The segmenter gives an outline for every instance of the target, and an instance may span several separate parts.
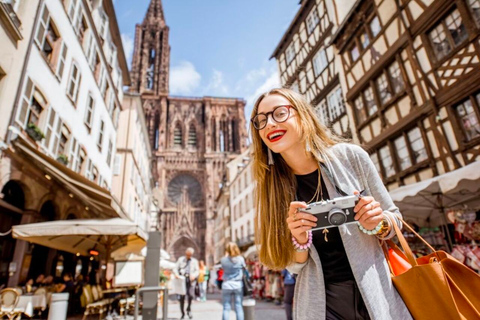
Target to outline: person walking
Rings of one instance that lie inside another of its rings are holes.
[[[293,275],[286,269],[285,269],[280,273],[282,274],[284,290],[284,304],[286,315],[287,320],[292,320],[292,309],[294,293],[295,285],[295,279]]]
[[[237,320],[243,320],[244,318],[242,302],[243,300],[243,285],[242,280],[244,269],[246,265],[244,258],[240,255],[240,251],[238,247],[234,242],[231,242],[226,245],[226,256],[221,259],[221,264],[224,271],[223,275],[222,292],[223,316],[223,320],[228,320],[231,308],[231,301],[234,300],[234,308]]]
[[[319,319],[412,319],[408,309],[392,283],[388,265],[378,240],[393,238],[395,234],[393,223],[401,227],[401,214],[393,202],[379,175],[377,170],[368,153],[360,147],[350,143],[330,132],[317,117],[304,97],[292,90],[281,88],[271,90],[261,95],[254,104],[250,124],[253,146],[253,171],[256,184],[255,195],[258,218],[255,227],[257,242],[260,246],[259,258],[262,263],[273,270],[287,269],[297,275],[293,311],[293,318],[300,320]],[[354,195],[358,196],[352,211],[356,222],[313,231],[318,219],[315,215],[301,211],[310,203]]]
[[[197,300],[204,302],[206,301],[207,287],[208,282],[209,278],[209,271],[205,264],[203,260],[199,260],[199,274],[198,278],[199,292],[199,299]]]
[[[199,264],[197,259],[193,258],[194,248],[187,248],[185,252],[185,256],[181,256],[177,261],[174,269],[173,270],[174,274],[178,279],[181,275],[185,277],[186,287],[186,295],[180,295],[180,309],[182,314],[181,319],[185,319],[185,298],[187,298],[187,306],[186,311],[189,318],[192,319],[193,317],[191,310],[191,304],[194,297],[194,293],[195,283],[197,278],[199,274]]]

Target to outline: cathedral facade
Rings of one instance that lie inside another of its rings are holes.
[[[247,145],[247,136],[244,112],[245,100],[235,98],[199,97],[177,97],[169,96],[169,79],[170,59],[169,28],[166,24],[161,0],[152,0],[142,23],[136,25],[133,60],[132,64],[130,93],[137,94],[141,97],[154,158],[153,169],[159,194],[160,207],[158,227],[162,234],[162,247],[175,259],[184,254],[186,247],[193,247],[197,258],[205,260],[207,264],[213,265],[214,247],[213,241],[215,202],[220,186],[225,180],[226,163],[244,151]]]

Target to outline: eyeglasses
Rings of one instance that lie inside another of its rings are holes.
[[[277,123],[282,123],[286,121],[289,117],[290,115],[290,109],[294,107],[290,105],[281,105],[283,106],[278,106],[273,109],[272,111],[265,113],[259,113],[254,117],[251,120],[253,124],[253,125],[257,130],[261,130],[266,127],[268,120],[268,115],[271,115],[273,120]]]

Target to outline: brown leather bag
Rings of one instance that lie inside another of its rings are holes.
[[[464,320],[480,319],[480,276],[444,251],[437,251],[410,227],[407,223],[403,222],[404,226],[412,232],[433,252],[426,256],[416,258],[397,224],[393,224],[398,240],[406,258],[411,267],[406,269],[401,274],[395,275],[392,268],[392,262],[389,258],[388,251],[384,250],[385,256],[389,264],[393,283],[415,320],[443,319],[448,320]]]

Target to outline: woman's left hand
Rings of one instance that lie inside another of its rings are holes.
[[[368,230],[372,230],[384,219],[383,210],[380,205],[373,197],[369,196],[364,196],[359,199],[357,204],[354,209],[355,215],[354,219],[358,221],[364,228]],[[355,189],[354,194],[359,196],[360,192]]]

